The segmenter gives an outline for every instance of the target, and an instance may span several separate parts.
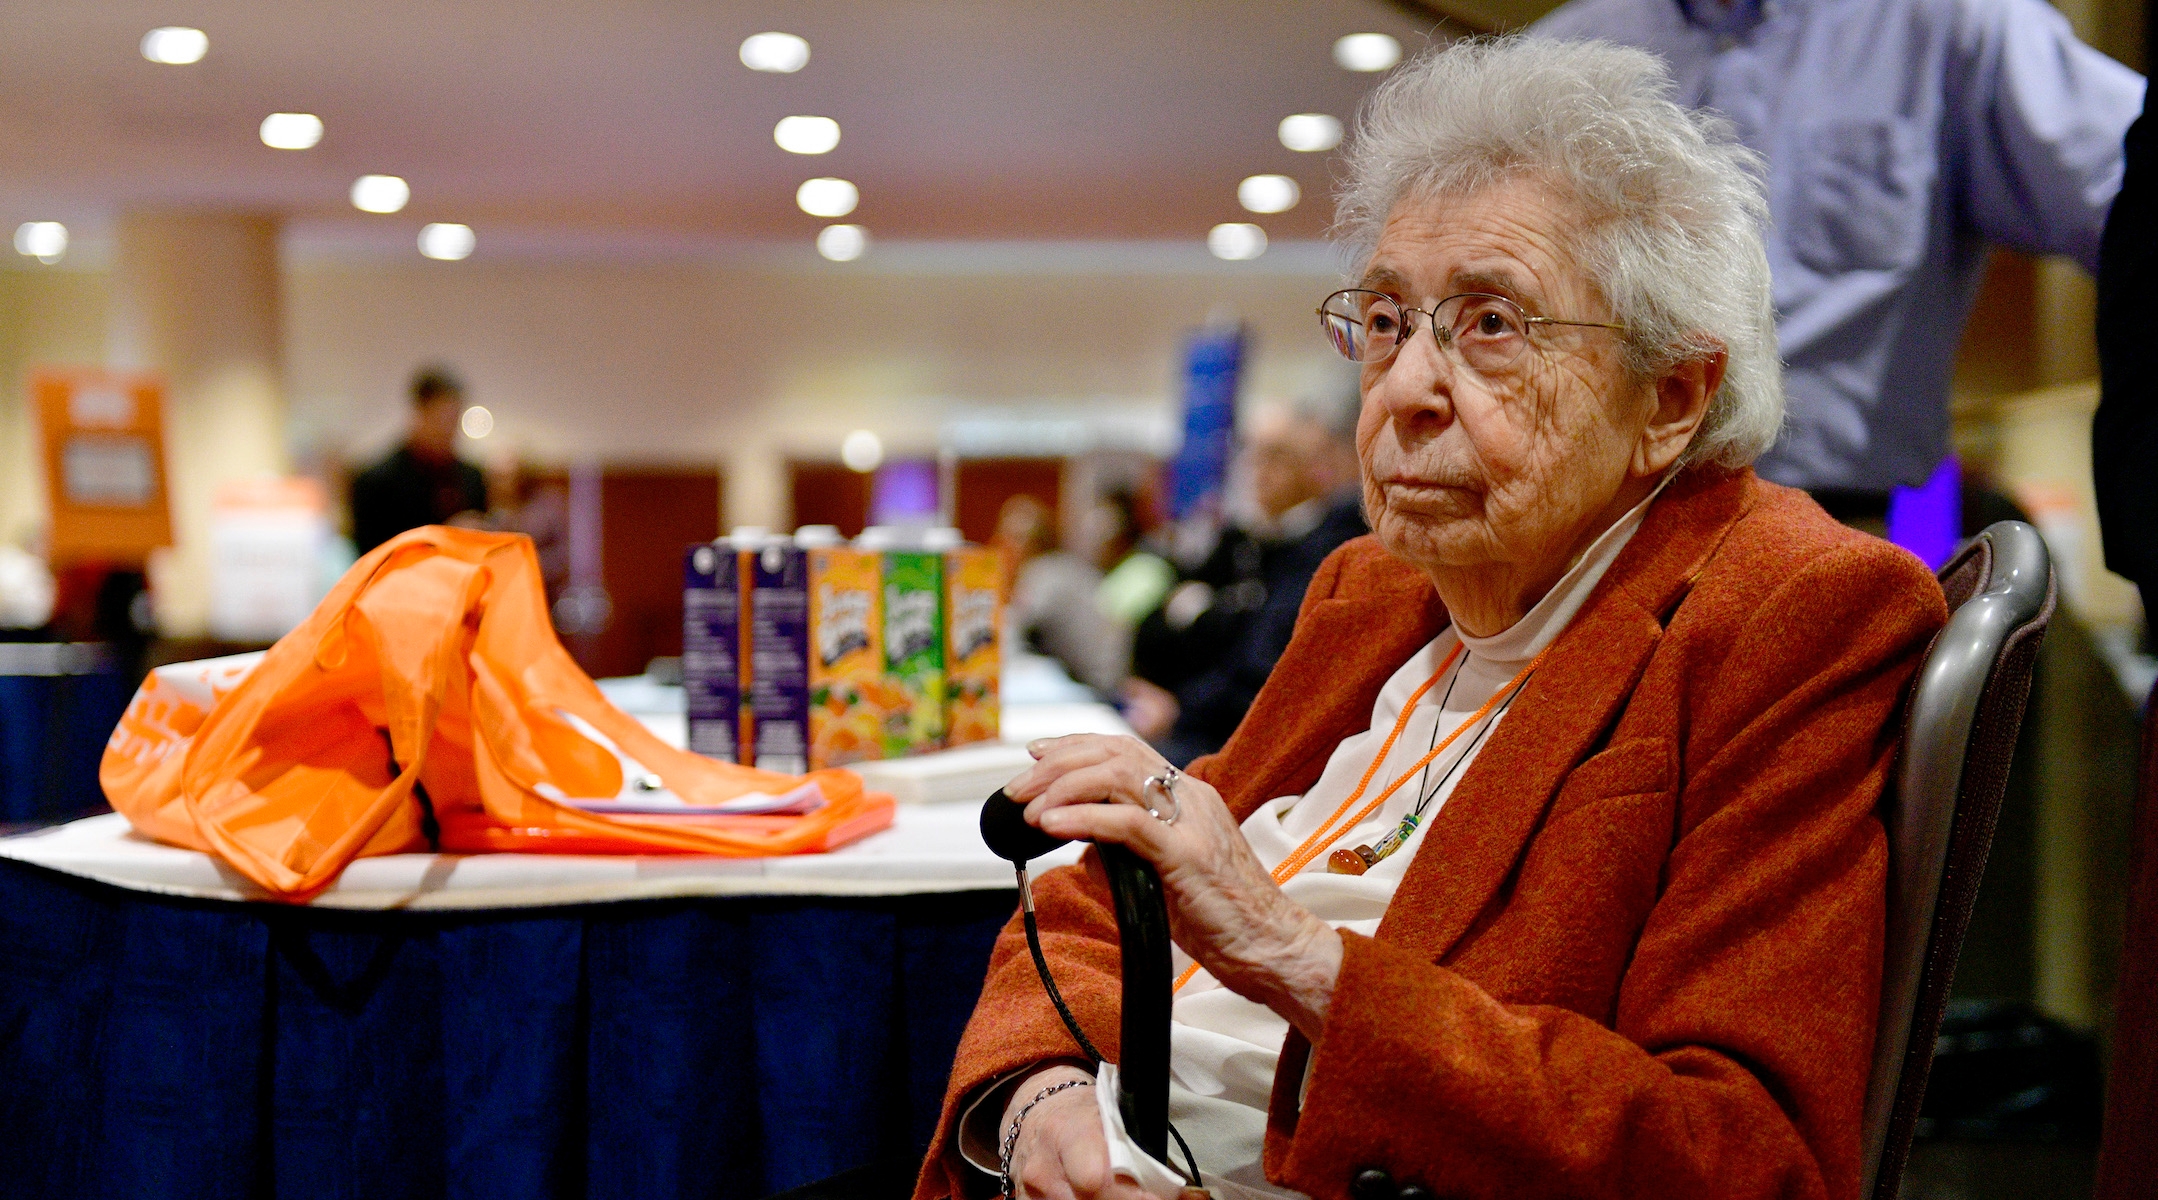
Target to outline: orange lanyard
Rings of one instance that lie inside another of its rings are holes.
[[[1451,746],[1460,735],[1480,723],[1506,698],[1519,688],[1540,663],[1548,646],[1502,687],[1496,690],[1475,712],[1403,772],[1351,818],[1337,827],[1336,823],[1361,798],[1408,723],[1417,704],[1463,653],[1464,646],[1458,642],[1433,675],[1415,690],[1403,706],[1393,726],[1356,787],[1328,819],[1270,873],[1277,885],[1283,885],[1354,828],[1380,809],[1399,788]],[[1180,990],[1200,969],[1196,961],[1178,977],[1172,991]]]

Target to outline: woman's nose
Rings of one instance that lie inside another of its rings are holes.
[[[1443,424],[1453,416],[1452,391],[1459,367],[1441,347],[1425,320],[1419,323],[1399,346],[1393,356],[1379,367],[1382,374],[1370,391],[1381,399],[1393,421],[1415,424],[1432,421]]]

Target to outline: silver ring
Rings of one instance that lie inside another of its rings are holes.
[[[1148,777],[1142,785],[1141,804],[1151,816],[1165,824],[1175,824],[1180,815],[1180,803],[1175,793],[1175,785],[1181,775],[1175,766],[1165,764],[1162,773]],[[1150,801],[1152,793],[1157,791],[1166,799],[1168,811],[1166,816]]]

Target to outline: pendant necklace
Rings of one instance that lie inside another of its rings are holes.
[[[1268,873],[1278,886],[1285,883],[1323,854],[1348,831],[1378,812],[1392,795],[1450,747],[1459,736],[1504,704],[1509,705],[1556,643],[1546,646],[1522,671],[1485,701],[1469,719],[1432,745],[1431,749],[1352,816],[1349,811],[1361,801],[1392,747],[1411,721],[1416,705],[1464,653],[1465,645],[1458,641],[1436,671],[1412,692],[1354,790],[1343,800],[1338,808],[1295,850]],[[1179,991],[1200,971],[1200,965],[1193,961],[1176,980],[1171,993]]]
[[[1328,871],[1335,874],[1362,875],[1401,848],[1417,830],[1428,807],[1485,739],[1527,681],[1527,671],[1513,681],[1511,692],[1461,754],[1455,758],[1437,784],[1426,790],[1422,787],[1432,763],[1426,761],[1423,770],[1424,779],[1419,780],[1419,797],[1412,811],[1374,844],[1334,850],[1328,857]],[[1465,659],[1450,682],[1439,707],[1442,716],[1461,669],[1465,670],[1467,664]],[[1439,722],[1435,717],[1431,742],[1436,747]]]

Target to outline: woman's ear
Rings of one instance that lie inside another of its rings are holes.
[[[1630,469],[1638,477],[1653,477],[1667,470],[1688,447],[1724,377],[1728,356],[1720,350],[1708,356],[1684,360],[1670,368],[1654,385],[1654,407],[1635,449]]]

